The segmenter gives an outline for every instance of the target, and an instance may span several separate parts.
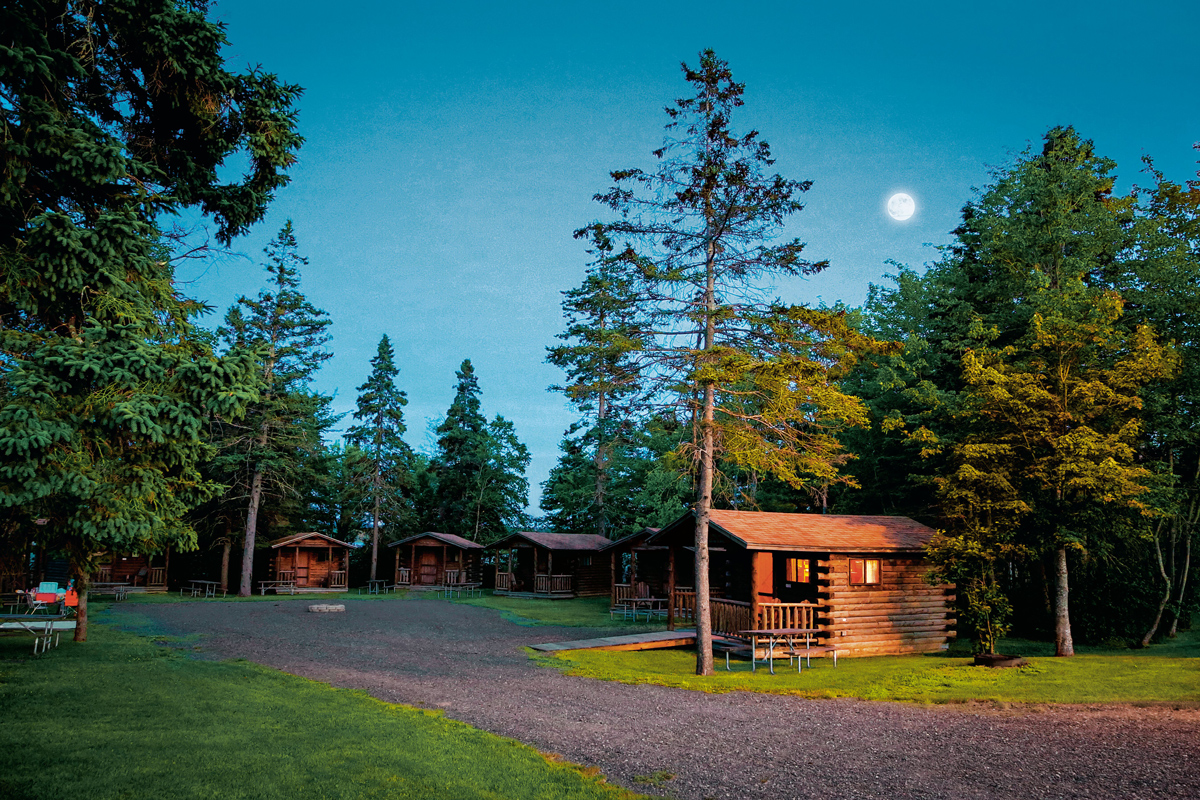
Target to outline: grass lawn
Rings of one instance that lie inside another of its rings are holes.
[[[95,606],[108,607],[114,603],[151,604],[167,604],[185,602],[278,602],[282,600],[305,600],[311,603],[337,603],[353,600],[374,601],[404,599],[409,596],[409,592],[404,590],[383,594],[374,594],[360,593],[356,588],[346,592],[299,593],[294,595],[282,594],[263,595],[256,593],[248,597],[238,597],[235,592],[231,592],[225,597],[206,598],[183,595],[177,590],[163,593],[130,593],[125,601],[115,601],[109,596],[88,600],[89,608]]]
[[[666,626],[661,622],[649,623],[609,617],[610,600],[607,596],[559,600],[516,598],[486,594],[482,597],[458,599],[454,602],[501,610],[503,618],[520,625],[547,625],[571,627],[587,627],[611,629],[625,629],[629,632],[664,630]]]
[[[774,677],[762,666],[753,674],[748,661],[731,660],[732,672],[725,672],[723,658],[718,660],[716,675],[709,677],[694,676],[695,651],[678,649],[617,652],[590,650],[531,656],[540,662],[572,675],[637,684],[646,683],[711,692],[746,691],[797,695],[815,698],[849,697],[876,700],[943,703],[981,701],[1009,703],[1142,703],[1200,705],[1200,637],[1194,632],[1180,635],[1175,642],[1139,651],[1085,649],[1073,658],[1054,658],[1052,643],[1047,656],[1044,643],[1007,641],[1000,650],[1031,655],[1029,667],[1010,669],[975,668],[965,654],[948,654],[840,659],[836,670],[829,659],[812,659],[813,667],[799,674],[783,660],[777,662]]]
[[[0,638],[0,797],[10,800],[81,797],[97,800],[147,798],[289,798],[609,798],[634,796],[605,784],[593,773],[551,760],[527,746],[421,710],[383,703],[360,692],[337,689],[246,662],[207,662],[190,659],[171,647],[97,624],[92,626],[88,644],[65,643],[41,657],[32,657],[29,637]]]

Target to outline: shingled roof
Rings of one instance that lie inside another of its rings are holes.
[[[934,535],[934,530],[909,518],[896,516],[838,515],[712,510],[711,521],[716,530],[750,550],[790,550],[845,553],[861,552],[921,551]],[[694,520],[694,515],[690,513],[663,530],[674,529],[686,520]]]
[[[497,547],[515,538],[523,538],[535,544],[551,550],[566,551],[598,551],[611,542],[607,538],[596,534],[574,534],[543,532],[516,532],[493,544],[488,547]]]
[[[409,543],[420,538],[431,537],[439,540],[448,545],[465,549],[482,549],[483,545],[471,541],[457,535],[430,531],[416,534],[405,539],[391,543],[387,546],[393,547]]]

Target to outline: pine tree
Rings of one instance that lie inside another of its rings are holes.
[[[359,394],[354,418],[361,423],[348,429],[346,438],[363,453],[366,471],[367,496],[372,512],[372,542],[370,580],[376,579],[381,512],[388,517],[391,531],[398,533],[411,522],[412,450],[402,438],[406,428],[403,418],[403,408],[408,402],[405,393],[397,388],[394,381],[399,372],[394,363],[394,352],[388,338],[385,334],[381,339],[376,356],[371,361],[372,371],[366,382],[358,388]]]
[[[564,456],[576,460],[586,449],[591,451],[591,497],[586,514],[592,523],[586,529],[602,536],[610,535],[609,495],[615,464],[631,446],[636,398],[641,387],[636,356],[641,347],[635,287],[612,258],[613,243],[601,228],[592,228],[593,254],[597,257],[580,287],[564,292],[563,309],[568,325],[559,338],[567,343],[549,348],[547,360],[567,372],[568,384],[551,388],[564,392],[585,418],[567,434],[580,434],[578,443],[564,443]],[[573,521],[559,529],[582,531]],[[577,466],[561,477],[575,474]]]
[[[523,520],[528,488],[524,473],[530,459],[528,451],[518,440],[512,423],[498,415],[489,425],[481,410],[480,389],[470,359],[464,361],[457,373],[456,393],[445,419],[436,429],[438,450],[432,462],[436,478],[436,520],[441,530],[476,541],[486,542],[499,538]]]
[[[300,290],[300,268],[308,264],[300,254],[290,219],[265,249],[270,286],[253,299],[244,296],[228,311],[221,334],[233,352],[249,349],[256,355],[260,385],[259,400],[250,406],[244,424],[236,425],[225,419],[222,425],[223,452],[220,461],[246,505],[239,596],[250,596],[260,508],[265,495],[294,500],[301,473],[322,450],[322,433],[337,419],[329,412],[329,399],[310,391],[310,379],[331,354],[321,348],[330,339],[326,330],[331,323],[326,313],[311,305]]]
[[[217,241],[227,243],[261,218],[300,143],[291,106],[300,90],[262,72],[230,73],[223,65],[224,30],[205,18],[203,5],[155,0],[47,2],[0,5],[5,57],[0,60],[0,297],[3,399],[0,408],[0,503],[12,520],[45,519],[36,529],[40,544],[67,550],[81,594],[76,640],[87,639],[87,587],[96,553],[114,549],[144,553],[195,547],[195,533],[183,517],[219,489],[197,471],[211,453],[203,437],[205,417],[215,413],[235,419],[253,394],[251,362],[241,356],[217,358],[191,321],[203,307],[177,293],[170,253],[159,232],[158,217],[194,208],[215,222]],[[231,159],[244,157],[253,165],[243,178],[218,180],[217,171]]]
[[[828,265],[803,260],[800,240],[773,243],[787,218],[804,207],[799,198],[811,185],[765,172],[774,164],[769,146],[754,132],[734,134],[730,117],[742,103],[744,85],[734,82],[728,66],[710,50],[701,53],[698,68],[682,67],[697,94],[668,107],[667,139],[655,155],[660,164],[654,173],[635,169],[612,172],[615,187],[595,198],[619,214],[617,221],[595,223],[575,236],[622,241],[608,260],[632,281],[638,297],[640,329],[655,332],[640,355],[644,385],[659,397],[672,396],[693,422],[691,449],[697,471],[696,534],[697,673],[712,673],[708,531],[718,459],[723,451],[731,461],[800,485],[812,479],[821,484],[838,481],[837,465],[844,457],[834,435],[843,424],[862,424],[866,415],[859,402],[839,392],[830,380],[830,366],[846,363],[853,353],[847,342],[860,344],[841,316],[768,302],[759,281],[781,276],[814,274]]]

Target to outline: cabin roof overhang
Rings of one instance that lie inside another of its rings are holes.
[[[349,548],[353,546],[348,543],[334,538],[318,532],[304,532],[280,539],[271,544],[272,549],[296,544],[307,539],[318,538],[336,546],[340,546]]]
[[[440,532],[426,531],[428,532],[419,533],[402,540],[390,543],[388,547],[396,547],[401,545],[408,544],[423,538],[433,538],[447,545],[467,550],[484,549],[484,546],[453,534],[442,533]]]
[[[505,546],[510,546],[519,540],[554,551],[598,552],[611,543],[607,538],[596,534],[574,534],[539,532],[515,532],[489,545],[487,549],[499,549]]]
[[[936,531],[907,517],[860,515],[834,515],[712,510],[710,517],[710,532],[714,532],[743,549],[754,551],[820,552],[833,554],[876,553],[922,553]],[[695,511],[690,511],[650,538],[650,542],[661,542],[693,525],[696,518]]]

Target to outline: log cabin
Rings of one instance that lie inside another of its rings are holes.
[[[805,514],[712,510],[709,537],[713,632],[730,634],[764,625],[762,605],[791,604],[810,610],[824,644],[835,647],[841,656],[859,656],[929,652],[947,649],[954,632],[954,585],[928,583],[925,548],[935,531],[906,517]],[[690,512],[658,532],[643,539],[644,552],[665,552],[665,570],[645,579],[661,581],[671,599],[669,621],[694,615],[695,594],[676,585],[682,580],[694,583],[694,512]],[[642,574],[650,572],[649,561]]]
[[[541,532],[516,532],[486,547],[495,555],[495,594],[551,598],[603,596],[611,592],[610,565],[601,552],[611,541],[597,534],[572,534]]]
[[[96,583],[116,583],[127,584],[132,589],[148,592],[167,592],[167,586],[170,556],[170,548],[159,554],[143,555],[128,553],[118,553],[104,554],[97,559],[98,567],[91,580]]]
[[[650,545],[648,539],[660,530],[656,528],[644,528],[640,531],[611,542],[602,549],[602,554],[607,554],[610,571],[611,587],[611,601],[614,606],[620,603],[628,597],[667,597],[669,592],[667,550],[666,545]],[[680,591],[689,589],[690,580],[683,579],[675,588]]]
[[[350,544],[317,532],[303,532],[276,540],[271,544],[270,579],[277,581],[293,581],[296,588],[323,588],[343,590],[348,588]]]
[[[395,550],[394,586],[437,587],[459,584],[478,584],[482,582],[481,556],[484,549],[482,545],[456,535],[437,532],[423,532],[388,545]]]

